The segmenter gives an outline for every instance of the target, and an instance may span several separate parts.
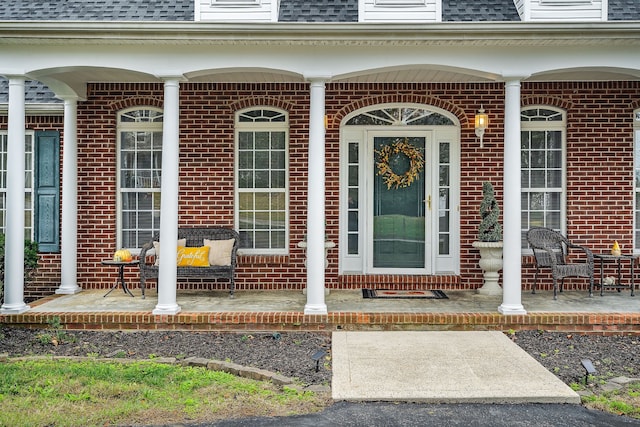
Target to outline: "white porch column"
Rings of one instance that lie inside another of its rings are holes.
[[[64,105],[63,165],[62,176],[62,202],[61,225],[61,283],[55,294],[75,294],[82,290],[77,283],[77,165],[77,98],[64,98]]]
[[[521,302],[521,222],[520,199],[521,195],[520,178],[521,169],[520,148],[521,135],[520,126],[520,79],[508,79],[505,83],[504,156],[504,194],[503,203],[504,207],[503,216],[504,223],[503,272],[503,301],[497,310],[503,314],[527,314]]]
[[[314,77],[310,79],[310,115],[308,161],[308,176],[307,239],[307,300],[304,310],[304,314],[328,314],[325,300],[325,272],[324,257],[325,249],[324,245],[325,237],[325,122],[325,78]]]
[[[30,307],[24,303],[24,258],[25,220],[24,216],[25,204],[25,76],[9,76],[8,136],[7,157],[7,180],[6,203],[5,260],[4,285],[4,303],[0,308],[0,312],[4,314],[19,314],[27,311]]]
[[[161,204],[160,235],[160,259],[158,283],[158,302],[152,313],[160,315],[165,314],[173,315],[179,313],[181,309],[177,302],[176,282],[177,274],[176,266],[177,246],[179,179],[179,77],[165,79],[164,88],[163,145],[162,150]]]

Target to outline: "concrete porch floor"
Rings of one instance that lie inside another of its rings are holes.
[[[493,296],[481,295],[473,291],[445,290],[448,299],[363,299],[361,290],[331,290],[325,301],[329,312],[396,313],[472,313],[497,312],[498,307],[502,302],[502,296]],[[235,298],[229,298],[227,291],[196,291],[178,290],[177,295],[177,302],[184,312],[299,312],[304,310],[306,296],[300,291],[236,291]],[[558,299],[554,301],[552,291],[537,291],[536,295],[526,291],[522,293],[522,302],[527,312],[545,312],[640,313],[640,297],[631,297],[629,291],[608,291],[601,297],[599,292],[595,292],[593,297],[589,297],[587,291],[567,291],[558,294]],[[157,293],[155,289],[146,291],[146,298],[142,300],[140,290],[133,289],[133,298],[118,288],[105,297],[106,290],[86,290],[74,295],[57,296],[41,303],[33,304],[30,312],[129,312],[152,311],[157,303]]]
[[[363,299],[361,290],[332,290],[326,297],[328,315],[304,315],[306,296],[300,291],[237,291],[235,299],[229,299],[227,291],[177,291],[177,302],[182,311],[176,315],[153,315],[152,311],[157,303],[156,290],[148,290],[146,299],[141,298],[140,290],[134,288],[132,297],[117,289],[105,297],[106,290],[85,290],[75,295],[54,295],[32,303],[30,311],[17,315],[0,315],[0,323],[41,327],[47,325],[47,320],[55,316],[68,329],[172,329],[195,330],[477,330],[541,329],[608,333],[627,332],[640,333],[640,296],[631,297],[629,290],[617,291],[611,290],[600,296],[599,291],[591,298],[586,291],[564,291],[555,302],[551,291],[539,291],[534,296],[528,290],[522,293],[522,302],[527,315],[502,315],[497,311],[503,297],[480,295],[474,291],[444,290],[449,299]]]

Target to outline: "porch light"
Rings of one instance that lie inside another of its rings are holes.
[[[481,107],[475,117],[475,132],[476,136],[480,138],[480,147],[483,148],[483,137],[485,130],[488,126],[488,116],[485,112],[485,110]]]

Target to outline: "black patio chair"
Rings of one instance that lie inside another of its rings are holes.
[[[535,294],[539,270],[542,268],[550,268],[552,273],[553,280],[554,300],[558,299],[557,298],[558,281],[560,281],[560,292],[562,292],[564,279],[566,277],[583,277],[589,279],[589,296],[593,296],[594,274],[594,258],[592,252],[588,249],[582,246],[571,243],[567,238],[558,232],[549,228],[541,227],[532,227],[527,233],[527,240],[534,253],[536,265],[536,270],[532,289],[532,293]],[[571,249],[581,252],[585,255],[584,259],[581,258],[575,262],[567,263],[567,258]]]

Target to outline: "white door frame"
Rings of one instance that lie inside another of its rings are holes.
[[[403,104],[380,104],[352,112],[342,122],[347,123],[351,118],[372,110],[394,107],[420,108],[445,116],[451,120],[451,125],[346,125],[342,125],[340,131],[340,213],[339,254],[339,274],[460,274],[460,127],[459,120],[449,112],[429,105]],[[369,135],[405,135],[431,135],[431,152],[426,154],[426,158],[432,160],[432,166],[426,165],[425,174],[430,174],[431,186],[425,188],[425,192],[432,195],[431,219],[425,227],[429,232],[431,255],[422,271],[413,271],[394,269],[372,269],[368,263],[369,255],[373,248],[368,245],[368,236],[372,231],[372,226],[368,229],[372,212],[368,196],[374,164],[373,159],[373,150],[366,150],[371,144]],[[441,167],[448,170],[448,186],[441,186],[439,171]],[[449,218],[447,230],[441,230],[439,226],[444,215]],[[359,200],[357,208],[351,205],[350,194],[358,194]],[[442,191],[449,193],[448,204],[443,204],[439,196]],[[355,232],[349,228],[350,220],[355,218],[358,223]],[[444,161],[440,152],[442,146],[449,151]]]

